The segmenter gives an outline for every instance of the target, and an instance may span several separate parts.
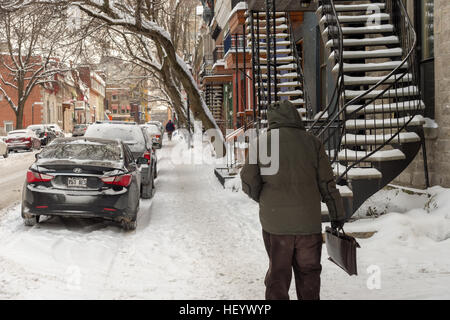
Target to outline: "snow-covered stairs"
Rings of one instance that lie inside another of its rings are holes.
[[[302,60],[298,57],[291,38],[288,14],[284,12],[271,12],[269,18],[269,22],[267,22],[266,15],[266,11],[257,13],[253,13],[253,31],[251,21],[250,12],[247,12],[246,24],[247,42],[247,46],[251,50],[253,45],[255,54],[251,59],[256,71],[261,71],[255,74],[255,87],[261,107],[261,122],[263,126],[267,126],[266,113],[266,108],[269,100],[272,102],[282,100],[290,100],[303,118],[306,113],[304,94],[303,77],[299,73],[301,69],[299,64]],[[269,24],[269,33],[267,33],[267,23]],[[276,46],[272,45],[275,39]],[[269,40],[271,46],[267,46]]]
[[[345,183],[352,192],[354,211],[371,195],[388,183],[404,170],[419,151],[423,137],[424,118],[419,113],[426,108],[421,97],[413,60],[408,55],[412,45],[407,40],[406,29],[412,25],[399,29],[399,16],[404,15],[401,19],[407,20],[407,14],[399,0],[352,0],[315,0],[318,4],[317,14],[322,37],[336,82],[343,85],[338,92],[340,118],[331,121],[339,121],[339,127],[343,126],[339,134],[339,149],[329,153],[333,163],[334,173],[340,185]]]

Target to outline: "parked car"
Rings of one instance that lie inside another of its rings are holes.
[[[87,129],[88,125],[86,124],[78,124],[73,127],[72,134],[73,137],[82,136],[84,135]]]
[[[41,145],[41,141],[32,130],[28,129],[23,129],[19,130],[10,131],[7,136],[6,142],[8,146],[8,151],[27,150],[40,149]]]
[[[159,121],[150,121],[145,124],[152,125],[157,125],[160,129],[162,135],[164,134],[165,130],[165,128],[163,124]]]
[[[134,159],[128,147],[120,141],[91,138],[58,138],[36,155],[36,160],[28,170],[23,192],[21,212],[25,226],[32,226],[38,223],[41,215],[52,216],[68,216],[86,218],[98,217],[119,222],[121,223],[123,228],[129,230],[136,228],[140,200],[139,193],[141,182],[141,174],[138,168],[138,163],[146,163],[148,159],[142,158]]]
[[[142,126],[148,135],[153,144],[156,148],[162,148],[162,142],[163,134],[159,126],[155,124],[150,124],[146,123],[148,124],[142,125]]]
[[[64,131],[62,130],[58,124],[48,124],[48,128],[49,126],[56,134],[56,136],[61,138],[65,137]]]
[[[8,150],[8,146],[6,142],[1,139],[0,140],[0,155],[1,155],[5,158],[7,158],[9,153]]]
[[[134,123],[124,123],[98,122],[89,126],[85,134],[85,137],[91,137],[107,139],[118,139],[127,145],[128,145],[135,159],[142,158],[147,158],[147,163],[139,166],[141,173],[141,194],[142,198],[147,199],[151,198],[153,195],[154,181],[156,169],[156,156],[151,142],[140,126]]]
[[[31,125],[26,128],[32,130],[40,140],[41,142],[41,146],[44,146],[48,144],[57,137],[56,133],[47,125]]]

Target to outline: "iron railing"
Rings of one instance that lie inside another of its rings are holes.
[[[326,110],[329,118],[325,121],[318,119],[312,124],[310,131],[319,136],[328,147],[330,154],[330,160],[337,165],[338,183],[342,180],[347,180],[349,170],[366,162],[367,159],[397,139],[400,145],[400,134],[421,111],[422,98],[418,85],[417,60],[415,56],[416,34],[405,7],[401,0],[386,0],[386,11],[391,14],[391,19],[402,49],[402,59],[392,71],[371,86],[366,86],[365,91],[355,97],[347,97],[345,89],[344,64],[344,38],[341,25],[338,20],[334,0],[322,0],[321,3],[328,27],[328,36],[333,42],[334,60],[339,67],[336,79],[335,89]],[[338,155],[343,146],[349,147],[349,141],[353,146],[357,146],[355,151],[363,151],[364,156],[358,157],[358,152],[351,163],[339,172]],[[358,139],[358,134],[354,135],[353,141],[348,140],[352,137],[347,135],[347,126],[353,124],[352,128],[356,128],[356,123],[360,124],[362,119],[364,126],[358,126],[364,134],[364,140]],[[389,125],[385,125],[385,115],[388,113],[395,116]],[[368,141],[367,133],[373,134],[374,141]],[[336,146],[331,143],[337,139],[339,142]],[[376,124],[377,120],[381,120],[381,127]],[[407,116],[404,121],[400,121],[401,116]],[[349,106],[356,106],[350,111]],[[383,115],[380,119],[376,115]]]

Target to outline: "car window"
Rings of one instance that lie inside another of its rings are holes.
[[[64,141],[57,143],[53,143],[44,148],[39,155],[39,159],[75,160],[112,161],[121,161],[121,149],[118,143],[103,143],[81,140],[76,140],[74,141]]]
[[[148,132],[152,134],[159,134],[161,133],[160,128],[156,125],[148,125],[147,128]]]
[[[129,148],[126,144],[123,144],[123,148],[125,157],[128,164],[129,164],[135,161],[134,157]]]
[[[127,144],[132,152],[139,152],[145,149],[146,143],[143,132],[142,132],[140,127],[136,125],[125,125],[103,124],[99,124],[97,125],[92,125],[87,128],[85,135],[85,137],[91,137],[107,139],[118,139]]]

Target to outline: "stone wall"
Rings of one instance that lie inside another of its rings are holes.
[[[435,84],[436,90],[435,102],[435,120],[439,127],[436,129],[426,129],[427,133],[426,144],[431,185],[440,185],[444,187],[450,187],[450,68],[449,64],[450,60],[450,0],[435,0],[434,26],[435,42]],[[425,183],[422,156],[421,152],[410,166],[402,174],[395,182],[396,183],[418,187],[423,187]]]

